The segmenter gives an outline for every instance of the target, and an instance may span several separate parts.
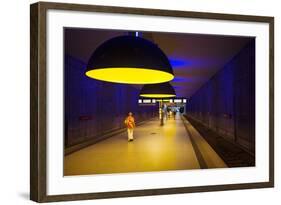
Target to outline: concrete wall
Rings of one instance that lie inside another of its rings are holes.
[[[114,130],[124,128],[124,119],[129,111],[133,112],[137,122],[143,121],[157,115],[157,106],[150,106],[142,107],[138,105],[139,90],[130,85],[122,84],[109,83],[87,78],[84,73],[86,66],[86,64],[70,56],[66,55],[65,60],[65,104],[65,146],[68,147],[88,140],[97,139],[101,137],[105,134]]]
[[[186,106],[186,110],[188,115],[208,127],[222,136],[242,146],[252,153],[255,153],[255,40],[253,39],[229,62],[205,84],[192,96]]]

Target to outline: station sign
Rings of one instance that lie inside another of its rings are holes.
[[[156,99],[151,99],[141,98],[139,99],[138,100],[138,104],[143,105],[154,105],[158,102],[170,103],[181,104],[185,104],[187,103],[187,99],[185,98],[172,98]]]

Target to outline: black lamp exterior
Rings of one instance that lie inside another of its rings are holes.
[[[140,92],[140,95],[151,94],[163,94],[176,95],[176,93],[174,89],[170,84],[169,82],[164,82],[166,83],[151,84],[147,84],[143,86]]]
[[[107,41],[102,44],[97,48],[89,59],[87,67],[86,72],[94,69],[123,67],[126,68],[141,68],[157,70],[167,72],[173,75],[173,71],[169,61],[167,57],[161,49],[157,45],[150,41],[140,37],[133,36],[127,35],[129,36],[121,36],[113,38]]]

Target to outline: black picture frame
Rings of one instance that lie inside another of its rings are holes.
[[[229,190],[259,188],[274,187],[274,17],[240,15],[212,13],[195,12],[133,8],[103,6],[59,3],[40,2],[30,5],[30,100],[30,186],[30,199],[37,202],[45,202],[92,199],[139,196],[201,192]],[[269,151],[269,181],[264,182],[220,185],[170,188],[120,191],[82,194],[82,193],[63,195],[47,195],[46,189],[47,185],[46,136],[47,128],[46,124],[47,108],[46,55],[46,41],[47,37],[46,28],[46,13],[48,9],[57,10],[94,12],[115,13],[127,14],[148,15],[163,17],[165,16],[174,17],[208,19],[238,21],[261,22],[269,24],[269,80],[270,84],[269,95],[269,110],[270,114],[269,119]]]

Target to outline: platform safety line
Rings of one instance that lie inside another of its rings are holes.
[[[204,158],[193,137],[192,136],[192,135],[187,126],[186,121],[188,121],[181,116],[181,121],[182,119],[185,128],[190,138],[191,143],[193,147],[194,151],[196,155],[196,157],[199,163],[200,168],[203,169],[208,169],[208,166],[204,159]]]

